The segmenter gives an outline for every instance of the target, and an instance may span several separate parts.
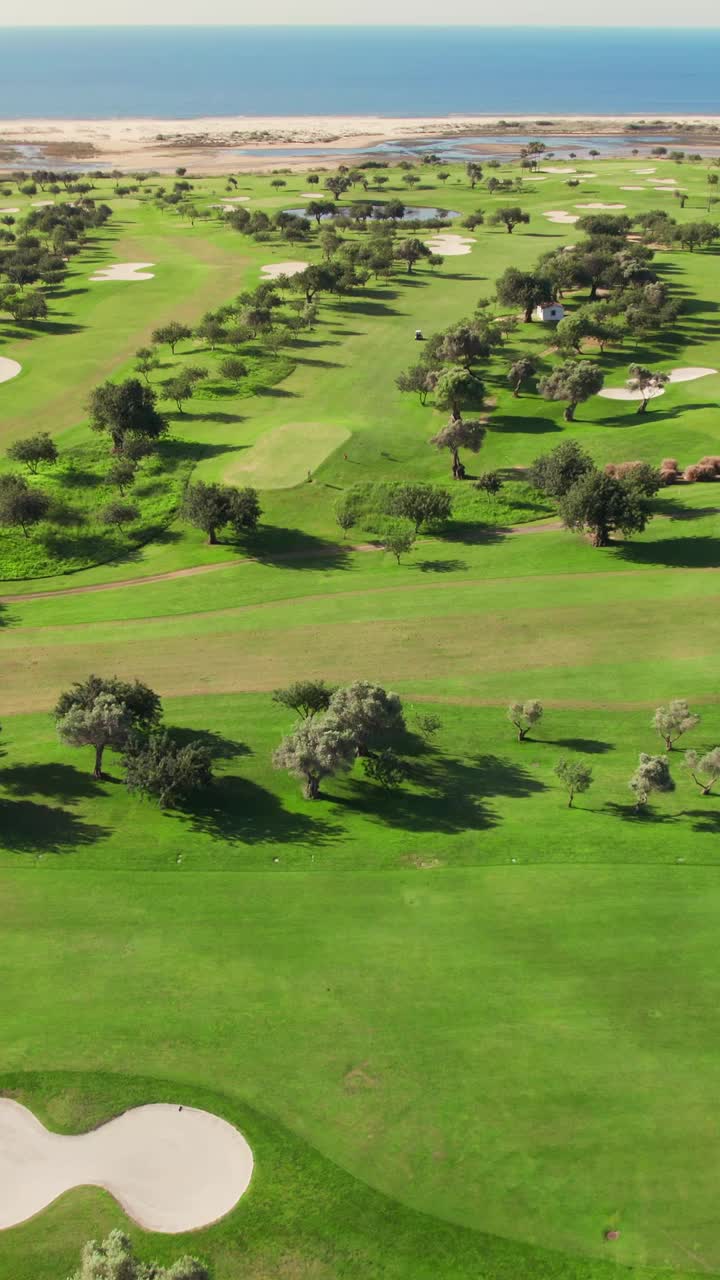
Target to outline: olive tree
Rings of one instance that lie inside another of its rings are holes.
[[[628,784],[635,798],[635,807],[638,812],[646,806],[652,794],[656,792],[672,792],[675,788],[675,784],[670,774],[669,763],[666,756],[653,756],[642,752],[639,757],[639,763]]]
[[[275,769],[283,769],[303,782],[304,794],[307,799],[314,800],[320,796],[320,785],[324,778],[334,776],[351,768],[356,754],[355,745],[345,725],[330,713],[304,719],[287,735],[273,753],[272,762]]]
[[[700,721],[700,716],[690,711],[687,701],[683,699],[673,699],[668,705],[658,707],[653,716],[650,726],[658,733],[664,744],[667,751],[673,750],[675,742],[683,735],[697,726]]]
[[[515,398],[519,398],[522,387],[531,381],[538,371],[538,360],[529,354],[521,357],[510,365],[508,372],[508,382],[512,389],[512,393]]]
[[[397,564],[401,563],[402,556],[412,550],[416,540],[417,534],[410,520],[401,519],[388,522],[381,535],[383,549],[395,556]]]
[[[489,219],[490,225],[501,225],[505,226],[507,232],[511,235],[517,225],[526,224],[530,223],[530,215],[522,210],[519,206],[507,206],[499,208],[492,213]]]
[[[176,347],[180,341],[187,340],[192,337],[192,329],[182,322],[172,321],[155,329],[152,333],[152,342],[157,345],[166,344],[170,347],[172,354],[175,354]]]
[[[540,701],[533,699],[522,702],[518,701],[510,703],[507,709],[507,719],[518,729],[518,741],[525,741],[528,736],[530,729],[539,723],[543,715],[543,707]]]
[[[720,777],[720,745],[707,752],[703,753],[690,749],[685,752],[683,763],[695,783],[703,795],[708,795]]]
[[[554,772],[567,792],[568,796],[568,807],[573,807],[574,796],[588,790],[592,782],[592,768],[586,762],[579,760],[560,759],[555,767]]]
[[[396,485],[390,492],[385,509],[387,514],[403,518],[411,522],[416,535],[423,524],[448,520],[452,511],[452,497],[446,490],[425,483],[409,484]]]
[[[189,523],[208,534],[208,545],[216,545],[218,530],[230,524],[238,533],[244,530],[254,530],[257,526],[261,511],[256,491],[250,488],[239,490],[232,487],[198,481],[187,485],[182,506],[182,514]]]
[[[554,294],[552,282],[547,276],[534,272],[525,272],[513,267],[508,267],[496,283],[496,294],[498,302],[505,306],[522,306],[525,323],[532,321],[532,312],[536,306],[553,298]]]
[[[455,479],[462,479],[465,475],[465,469],[458,452],[462,447],[473,453],[478,453],[482,446],[486,433],[486,426],[478,420],[464,419],[457,417],[453,417],[431,438],[431,442],[439,450],[446,449],[450,451],[452,459],[452,474]]]
[[[91,675],[85,682],[78,682],[60,696],[53,713],[59,738],[70,746],[92,746],[95,752],[94,777],[102,778],[102,764],[104,749],[109,748],[119,750],[125,746],[131,732],[147,732],[157,726],[161,717],[161,699],[148,687],[137,681],[129,683],[116,677],[106,678]]]
[[[389,740],[404,730],[405,724],[401,699],[398,695],[368,681],[358,681],[335,690],[330,701],[328,714],[344,727],[358,756],[366,756],[370,751],[389,745]]]
[[[93,430],[110,434],[114,453],[122,451],[129,436],[151,441],[159,439],[167,432],[167,423],[155,406],[156,399],[154,391],[134,377],[117,384],[108,381],[95,388],[91,393],[88,405]]]
[[[554,369],[539,382],[538,389],[545,398],[554,401],[565,401],[564,417],[567,422],[573,421],[577,406],[599,392],[604,384],[604,373],[598,365],[590,361],[568,360]]]
[[[21,528],[25,537],[29,538],[31,529],[49,515],[52,505],[50,497],[41,490],[31,487],[23,476],[13,473],[0,476],[0,526]]]
[[[69,1280],[210,1280],[210,1274],[198,1260],[188,1256],[184,1256],[168,1267],[142,1263],[136,1256],[130,1239],[119,1229],[115,1229],[102,1241],[91,1240],[83,1247],[80,1268]]]
[[[641,396],[637,411],[639,415],[645,412],[651,396],[659,394],[670,379],[668,374],[655,371],[639,364],[631,364],[628,371],[627,388],[633,392],[639,392]]]

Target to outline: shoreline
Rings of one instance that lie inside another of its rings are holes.
[[[562,114],[540,121],[530,115],[499,116],[484,113],[437,116],[384,116],[380,115],[210,116],[176,119],[153,117],[98,119],[25,118],[0,121],[0,170],[5,173],[25,167],[104,166],[127,170],[146,169],[171,173],[179,162],[211,173],[268,169],[280,160],[286,168],[300,168],[329,148],[328,163],[347,154],[394,141],[421,144],[424,138],[441,141],[493,135],[484,147],[497,155],[515,153],[520,145],[516,134],[569,139],[594,136],[623,139],[630,145],[634,134],[652,140],[654,134],[671,134],[681,146],[720,146],[720,115],[662,115],[648,120],[635,114],[601,115]],[[237,154],[239,148],[257,148],[270,154]],[[287,156],[282,153],[284,147],[302,148],[302,154]]]

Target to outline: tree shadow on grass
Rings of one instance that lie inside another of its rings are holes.
[[[63,854],[94,843],[110,835],[110,829],[85,822],[66,809],[25,800],[1,800],[0,805],[0,848],[13,853],[44,854]]]
[[[624,804],[608,802],[601,811],[626,821],[633,821],[646,824],[667,825],[675,823],[680,815],[663,813],[649,806],[639,811],[632,802]]]
[[[720,568],[720,538],[702,536],[696,537],[658,539],[653,542],[627,542],[615,544],[617,556],[621,559],[635,564],[673,567],[696,568]]]
[[[544,739],[547,744],[567,750],[590,754],[603,754],[615,749],[614,744],[599,740],[576,737],[576,738]]]
[[[319,847],[335,842],[345,835],[343,828],[325,818],[286,810],[276,795],[244,776],[224,775],[215,780],[207,791],[186,802],[181,813],[174,815],[191,826],[192,830],[226,842],[240,842],[252,845],[264,843],[309,845]]]
[[[244,743],[228,738],[223,735],[208,730],[171,726],[168,731],[171,738],[178,746],[184,747],[190,743],[198,743],[209,752],[213,761],[232,760],[251,755],[253,751]]]
[[[445,542],[454,542],[468,544],[494,545],[503,541],[508,531],[499,526],[467,521],[449,521],[445,526],[439,536]]]
[[[432,560],[427,559],[415,562],[411,567],[419,569],[422,573],[436,573],[441,574],[457,572],[463,570],[467,570],[468,566],[466,561],[458,559],[446,558],[444,559],[441,558]]]
[[[314,536],[301,530],[275,526],[262,526],[245,543],[247,554],[264,563],[271,563],[276,567],[296,570],[317,567],[319,561],[327,568],[346,568],[350,561],[350,554],[347,548]]]
[[[697,832],[707,834],[720,835],[720,810],[685,810],[683,816],[692,819],[692,829]],[[714,799],[712,795],[707,797],[708,800]],[[715,800],[718,800],[719,796],[715,795]]]
[[[545,789],[544,785],[520,767],[492,755],[480,756],[470,763],[433,752],[430,758],[410,760],[408,767],[408,783],[421,791],[404,788],[388,791],[358,777],[350,780],[350,794],[336,798],[335,805],[364,815],[368,819],[411,832],[436,832],[451,834],[491,829],[499,821],[485,801],[492,796],[526,796]],[[423,743],[423,748],[429,755],[430,749]]]
[[[71,765],[60,762],[49,762],[41,764],[18,764],[2,769],[2,786],[10,792],[24,795],[35,794],[48,796],[68,804],[72,804],[81,799],[93,798],[101,793],[101,784],[89,772],[85,772]]]

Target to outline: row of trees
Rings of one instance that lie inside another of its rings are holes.
[[[76,204],[59,204],[41,209],[32,209],[24,216],[20,230],[15,230],[15,221],[11,214],[0,217],[0,312],[8,312],[17,323],[29,324],[44,320],[48,313],[46,289],[61,284],[67,272],[67,260],[81,250],[93,230],[102,226],[112,215],[110,207],[84,198]]]

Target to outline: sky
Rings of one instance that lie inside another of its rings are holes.
[[[649,21],[653,26],[718,26],[718,0],[687,0],[680,13],[672,0],[606,0],[600,9],[592,5],[583,8],[574,0],[515,0],[506,18],[490,0],[447,0],[439,7],[436,0],[364,0],[356,9],[341,0],[276,0],[263,15],[263,24],[406,25],[567,25],[640,26]],[[100,6],[96,0],[26,0],[23,5],[13,6],[13,15],[3,16],[0,3],[0,26],[145,25],[256,24],[258,9],[250,0],[164,0],[129,0]]]

